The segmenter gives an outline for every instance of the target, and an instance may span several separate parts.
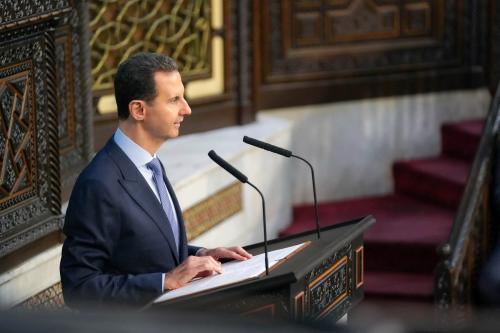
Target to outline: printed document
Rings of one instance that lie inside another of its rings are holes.
[[[265,272],[265,257],[263,253],[244,261],[233,261],[222,264],[223,273],[210,276],[194,280],[180,288],[166,292],[155,300],[154,303],[160,303],[165,301],[219,287],[232,284],[253,278],[255,279]],[[281,261],[286,259],[301,248],[309,244],[309,242],[305,242],[300,244],[281,249],[268,252],[269,268],[270,269]]]

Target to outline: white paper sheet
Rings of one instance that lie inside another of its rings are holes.
[[[261,274],[265,272],[265,258],[264,254],[254,256],[246,261],[232,261],[223,264],[223,273],[195,280],[180,288],[165,293],[156,299],[153,303],[158,303],[207,290],[253,278],[257,278]],[[281,260],[285,258],[305,244],[305,243],[300,244],[277,250],[268,253],[269,265],[270,269]]]

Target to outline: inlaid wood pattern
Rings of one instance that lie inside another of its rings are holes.
[[[242,188],[241,183],[236,182],[197,204],[189,208],[183,212],[183,216],[186,227],[187,239],[190,240],[198,236],[242,210]]]
[[[32,190],[36,184],[36,171],[35,136],[33,96],[33,89],[30,78],[29,61],[12,67],[0,69],[0,114],[0,205]],[[8,75],[2,78],[3,73]],[[6,74],[13,71],[11,75]]]

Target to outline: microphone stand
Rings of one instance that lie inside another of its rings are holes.
[[[217,155],[215,151],[211,150],[208,155],[213,161],[232,175],[240,181],[240,182],[249,184],[252,187],[260,194],[262,202],[263,214],[263,220],[264,242],[265,262],[266,276],[269,275],[268,253],[267,242],[267,228],[265,206],[265,202],[264,197],[260,190],[254,185],[248,181],[248,177],[243,174],[226,161]]]
[[[265,206],[265,202],[264,197],[260,190],[250,182],[248,180],[247,183],[248,184],[252,187],[260,194],[262,203],[263,216],[263,220],[264,240],[265,262],[266,271],[266,275],[270,274],[269,273],[268,255],[267,240],[266,215]]]
[[[314,198],[315,216],[316,230],[317,234],[317,238],[320,239],[320,233],[319,216],[318,209],[316,192],[314,171],[312,166],[308,161],[301,157],[293,154],[290,156],[301,160],[305,162],[309,167],[311,171],[312,177],[313,190]]]
[[[320,232],[319,215],[318,208],[316,191],[314,170],[312,166],[308,161],[301,157],[293,154],[290,150],[285,149],[262,141],[246,136],[243,137],[243,142],[254,146],[277,154],[286,157],[294,157],[303,161],[308,165],[311,171],[313,188],[314,199],[315,215],[316,228],[317,238],[320,239]]]

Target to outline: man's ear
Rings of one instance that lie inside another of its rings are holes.
[[[130,117],[138,121],[140,121],[144,120],[145,112],[145,105],[144,101],[140,100],[132,100],[129,104],[129,109]]]

